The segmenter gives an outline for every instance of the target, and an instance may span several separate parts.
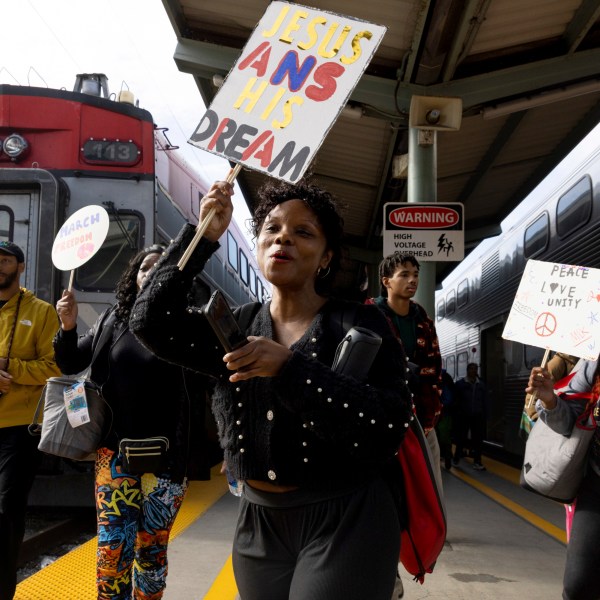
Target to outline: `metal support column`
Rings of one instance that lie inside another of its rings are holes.
[[[437,145],[436,130],[420,129],[409,127],[409,157],[407,189],[407,202],[437,202]],[[436,262],[420,262],[420,269],[419,284],[415,299],[426,311],[432,319],[435,314],[435,288]]]

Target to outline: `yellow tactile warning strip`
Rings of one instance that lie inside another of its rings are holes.
[[[459,469],[452,469],[452,474],[474,488],[498,503],[508,510],[517,515],[563,544],[567,544],[566,531],[545,520],[489,487],[477,480],[467,475]],[[520,474],[518,470],[514,468],[490,459],[486,459],[485,463],[488,470],[496,475],[519,485],[519,478]]]
[[[95,581],[95,568],[97,539],[93,538],[20,583],[17,588],[14,600],[95,600],[97,596]],[[213,468],[210,481],[195,481],[191,483],[172,530],[170,539],[173,539],[189,526],[213,504],[228,491],[226,479],[220,472],[220,465]]]
[[[237,589],[234,577],[232,563],[231,555],[230,555],[223,568],[215,580],[213,584],[205,596],[203,600],[235,600],[237,593]]]

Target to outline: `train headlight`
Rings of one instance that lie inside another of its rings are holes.
[[[2,146],[5,153],[11,158],[15,159],[25,154],[29,147],[27,140],[22,136],[18,134],[10,134],[4,141]]]

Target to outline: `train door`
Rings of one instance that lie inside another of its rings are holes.
[[[487,433],[486,440],[495,444],[504,445],[505,422],[504,413],[504,395],[505,365],[502,333],[504,329],[504,321],[482,325],[481,333],[481,362],[480,375],[487,385],[489,391]]]
[[[39,224],[39,192],[32,190],[17,190],[13,191],[0,191],[0,239],[13,241],[25,252],[25,271],[21,278],[21,285],[29,289],[37,292],[37,279],[36,275],[38,266],[37,247]]]

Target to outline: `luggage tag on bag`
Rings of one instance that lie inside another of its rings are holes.
[[[89,422],[90,420],[84,382],[78,382],[70,386],[65,388],[63,393],[67,416],[70,424],[74,428]]]

